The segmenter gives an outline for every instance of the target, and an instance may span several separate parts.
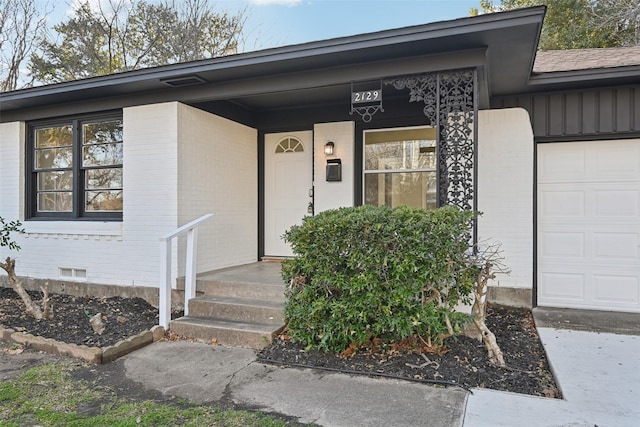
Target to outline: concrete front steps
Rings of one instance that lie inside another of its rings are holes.
[[[268,345],[284,326],[283,312],[285,297],[285,286],[280,275],[280,264],[263,262],[229,268],[199,275],[196,282],[197,297],[189,301],[189,315],[170,322],[169,328],[172,333],[189,338],[207,342],[213,341],[223,345],[260,349]],[[178,283],[178,289],[184,286],[183,281]]]

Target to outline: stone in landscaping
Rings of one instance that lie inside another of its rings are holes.
[[[106,327],[102,319],[102,314],[100,313],[95,314],[90,320],[90,323],[95,334],[102,335]]]

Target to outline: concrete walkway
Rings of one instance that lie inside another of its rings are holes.
[[[563,395],[564,399],[550,399],[474,388],[472,395],[458,388],[444,388],[395,380],[377,379],[311,370],[276,367],[255,362],[255,353],[250,350],[184,342],[158,342],[115,362],[123,367],[124,376],[148,389],[198,402],[226,403],[294,417],[305,423],[312,422],[325,426],[462,426],[467,427],[532,426],[590,426],[640,426],[640,336],[540,328],[539,332]]]
[[[558,326],[577,323],[569,312],[551,313],[533,311],[538,325],[543,324],[538,330],[564,398],[550,399],[474,388],[472,395],[459,388],[445,388],[391,379],[378,379],[312,370],[277,367],[256,362],[254,350],[209,345],[184,341],[167,342],[160,341],[110,363],[91,367],[76,375],[86,379],[99,378],[124,394],[139,398],[163,399],[173,396],[196,402],[258,410],[285,415],[306,423],[316,423],[323,426],[406,426],[459,427],[501,426],[634,427],[640,425],[640,331],[637,327],[638,314],[616,319],[617,333],[559,329]],[[39,363],[38,355],[0,356],[0,380],[11,377],[24,367]],[[590,314],[596,322],[603,324],[603,315]],[[537,321],[541,315],[545,316],[546,322]]]
[[[540,398],[488,390],[474,389],[467,402],[464,427],[498,427],[502,426],[541,427],[550,426],[592,427],[597,426],[634,427],[640,425],[640,336],[539,328],[539,333],[564,398],[563,400]]]
[[[224,403],[281,414],[296,418],[302,423],[315,423],[325,426],[412,426],[423,425],[449,427],[462,426],[467,391],[457,388],[441,388],[403,381],[352,376],[315,370],[276,367],[255,362],[255,354],[253,350],[208,345],[183,341],[175,342],[158,341],[113,363],[123,364],[126,377],[148,389],[198,402],[215,404]]]

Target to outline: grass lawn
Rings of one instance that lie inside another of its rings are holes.
[[[226,410],[204,405],[195,405],[185,401],[175,401],[170,404],[164,404],[151,401],[132,401],[117,397],[114,391],[106,387],[95,386],[85,381],[75,381],[71,379],[72,365],[58,364],[46,364],[25,371],[20,377],[0,383],[0,426],[20,426],[29,425],[52,426],[108,426],[113,427],[136,426],[247,426],[268,427],[302,425],[297,423],[261,413],[244,411]]]

